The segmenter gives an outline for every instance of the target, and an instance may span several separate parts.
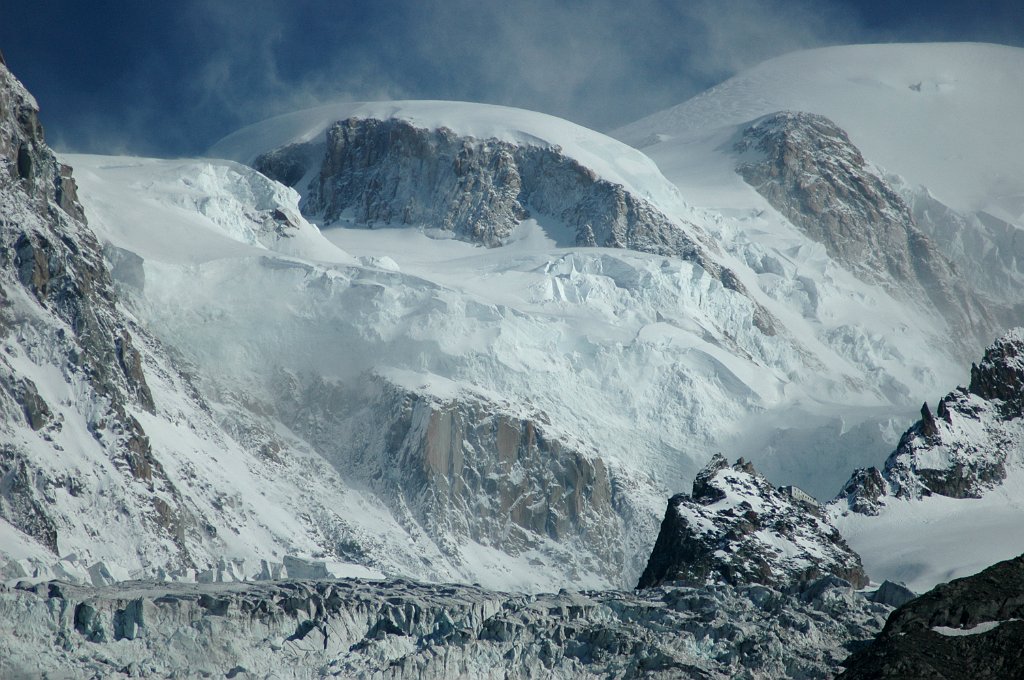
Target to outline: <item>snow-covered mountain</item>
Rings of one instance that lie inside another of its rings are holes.
[[[381,528],[387,513],[373,510],[356,511],[362,499],[344,495],[328,464],[296,447],[287,458],[273,460],[281,439],[266,423],[237,419],[229,433],[199,391],[180,355],[153,337],[121,303],[110,274],[109,257],[120,280],[142,285],[142,259],[129,251],[102,250],[79,205],[70,168],[59,163],[44,142],[34,100],[5,69],[0,68],[0,198],[3,202],[2,238],[3,348],[0,371],[2,478],[0,516],[3,579],[56,577],[100,584],[139,575],[196,579],[251,576],[280,565],[287,552],[309,555],[321,552],[322,535],[347,516],[373,518],[368,530],[393,556],[418,564],[407,544]],[[249,212],[232,212],[232,222],[255,240],[303,242],[289,235],[305,226],[311,238],[319,237],[310,226],[260,204],[248,204]],[[136,211],[126,202],[124,219],[159,220],[158,215]],[[192,206],[180,211],[179,227],[188,228]],[[249,171],[255,183],[267,188],[270,182]],[[353,566],[353,574],[374,574],[365,567]],[[222,237],[242,249],[253,247]]]
[[[688,185],[699,186],[692,164],[702,161],[694,153],[707,148],[697,139],[786,109],[823,115],[844,129],[870,162],[905,179],[911,185],[925,187],[937,200],[962,213],[984,211],[1001,220],[1019,223],[1024,211],[1020,199],[1024,185],[1024,161],[1016,151],[1024,142],[1024,134],[1015,117],[1024,104],[1019,82],[1024,53],[1020,48],[973,43],[851,45],[801,51],[768,60],[675,107],[650,115],[615,132],[615,136],[643,150],[674,183],[689,176]],[[703,185],[717,184],[718,176],[705,174]]]
[[[0,65],[0,569],[5,581],[54,577],[99,586],[130,577],[210,582],[333,574],[479,583],[497,591],[632,587],[648,563],[664,563],[645,585],[675,580],[701,585],[696,590],[542,597],[537,607],[574,608],[586,623],[553,652],[538,643],[561,619],[538,617],[528,597],[456,589],[439,608],[411,595],[401,606],[428,618],[430,631],[364,603],[402,587],[393,581],[272,611],[295,585],[142,587],[135,598],[27,587],[1,594],[3,605],[29,615],[40,636],[132,639],[147,615],[160,619],[123,660],[137,663],[159,635],[174,636],[176,616],[221,616],[220,610],[262,611],[266,635],[313,664],[330,662],[299,643],[310,635],[327,650],[343,625],[350,670],[401,659],[406,673],[420,672],[428,648],[466,669],[504,654],[566,673],[641,669],[627,659],[651,653],[668,674],[690,664],[711,678],[742,668],[769,676],[780,667],[833,672],[840,646],[868,635],[885,611],[863,602],[839,577],[901,578],[918,590],[1022,550],[1017,475],[1020,334],[1005,336],[974,371],[970,388],[926,409],[882,471],[861,471],[827,513],[796,487],[830,498],[854,469],[880,464],[915,415],[914,405],[955,385],[981,346],[1021,320],[1016,250],[1024,170],[1012,152],[1021,132],[1001,108],[1024,92],[1023,51],[978,45],[865,46],[827,49],[777,58],[690,101],[624,128],[615,134],[640,149],[540,113],[458,102],[344,103],[298,112],[239,130],[210,152],[230,160],[63,156],[63,166],[44,145],[34,100]],[[710,651],[655,643],[651,630],[690,625],[675,613],[682,597],[699,617],[710,597],[739,619],[749,604],[800,620],[817,617],[826,632],[807,650],[780,652],[774,636],[749,643],[763,646],[763,662],[737,656],[739,637]],[[60,663],[93,663],[105,653],[74,639]],[[969,530],[988,542],[972,562],[955,552]],[[746,465],[725,466],[719,451],[751,458],[766,477]],[[666,497],[692,485],[692,497],[674,496],[655,547]],[[524,612],[526,628],[510,632],[508,620]],[[268,674],[285,657],[259,656]],[[464,611],[458,627],[439,610]],[[857,620],[856,630],[837,625],[841,615]]]
[[[823,151],[792,172],[848,173],[822,191],[847,221],[828,227],[865,251],[836,249],[794,211],[777,210],[736,172],[770,160],[770,149],[736,149],[755,121],[704,117],[728,129],[697,129],[692,117],[663,114],[629,129],[653,129],[665,119],[683,126],[644,149],[659,163],[617,141],[548,116],[498,107],[434,101],[325,106],[252,126],[224,140],[213,151],[256,165],[294,190],[230,161],[72,157],[92,227],[103,242],[124,310],[187,372],[207,416],[192,451],[229,450],[260,479],[276,479],[273,497],[301,499],[280,515],[305,517],[302,530],[246,539],[223,559],[254,561],[260,552],[356,562],[378,571],[526,587],[631,584],[644,566],[666,496],[687,485],[717,448],[749,456],[775,481],[792,483],[829,498],[852,469],[880,461],[912,416],[910,405],[955,383],[968,316],[1005,308],[961,293],[949,259],[937,252],[897,191],[874,189],[875,203],[842,188],[886,181],[837,128],[790,140],[834,138],[844,151]],[[681,128],[701,143],[724,134],[729,145],[705,146],[703,182],[716,181],[728,207],[679,168],[690,162]],[[895,240],[913,246],[886,268],[860,255]],[[877,214],[894,215],[893,237],[878,241],[868,226]],[[871,72],[855,49],[815,55]],[[739,107],[737,89],[723,87],[697,99]],[[309,491],[308,459],[321,466],[324,489]],[[169,456],[179,455],[176,435],[149,438]],[[272,506],[252,509],[252,523],[273,526]],[[182,401],[173,383],[157,404]],[[228,483],[227,495],[249,498],[249,489]],[[937,298],[956,312],[936,314]],[[216,568],[212,555],[196,568]]]
[[[678,106],[646,117],[615,132],[616,136],[644,150],[692,204],[759,212],[766,207],[741,187],[734,172],[745,163],[738,152],[751,147],[755,130],[762,144],[768,127],[754,122],[782,111],[802,112],[790,119],[788,134],[798,134],[791,122],[809,114],[824,116],[834,132],[811,135],[822,141],[833,140],[820,148],[838,169],[842,168],[841,145],[866,159],[864,180],[852,185],[839,173],[812,171],[812,186],[845,186],[859,193],[874,183],[873,195],[898,193],[903,201],[886,201],[895,209],[879,213],[921,232],[954,268],[959,282],[984,299],[984,305],[1002,327],[1019,322],[1019,245],[1014,235],[1024,218],[1024,162],[1015,151],[1024,141],[1024,135],[1013,114],[1024,102],[1018,85],[1024,54],[1019,48],[966,43],[844,46],[798,52],[769,60]],[[770,213],[777,211],[806,231],[798,212],[834,220],[844,211],[792,195],[790,209],[766,195]],[[813,230],[809,233],[835,257],[839,240],[849,240],[848,230],[834,230],[831,239]],[[876,253],[856,268],[891,269],[895,262],[870,262],[884,254]],[[984,316],[970,315],[967,331],[973,334],[986,327]],[[789,147],[813,159],[811,148],[797,140]],[[928,256],[930,268],[946,265]],[[835,130],[847,136],[837,147]],[[741,173],[754,180],[751,167]],[[763,178],[756,182],[765,194]]]

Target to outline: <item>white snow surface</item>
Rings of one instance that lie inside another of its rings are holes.
[[[980,623],[971,628],[956,628],[944,626],[933,626],[931,630],[941,635],[949,637],[956,637],[977,635],[986,633],[997,628],[1003,623],[1019,621],[1021,619],[1008,619],[1004,621],[992,621]]]
[[[1018,115],[1024,108],[1024,48],[976,43],[928,43],[837,46],[795,52],[764,62],[679,105],[647,117],[617,130],[613,135],[644,150],[677,185],[685,171],[699,166],[681,158],[716,132],[782,109],[825,114],[843,128],[870,161],[914,185],[924,185],[945,204],[964,212],[984,211],[1019,225],[1024,217],[1024,134]],[[686,200],[697,200],[685,190]]]

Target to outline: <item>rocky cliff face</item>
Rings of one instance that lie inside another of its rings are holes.
[[[596,453],[549,434],[543,413],[523,414],[477,395],[439,397],[398,386],[381,377],[367,377],[361,385],[331,385],[318,380],[281,387],[284,423],[304,435],[351,480],[374,490],[403,522],[420,530],[456,565],[473,544],[542,566],[573,582],[584,572],[600,575],[609,584],[623,584],[623,574],[634,575],[642,568],[642,557],[656,530],[647,511],[622,489],[652,486],[649,480],[636,479],[608,466]]]
[[[1024,647],[1019,643],[1024,635],[1024,556],[992,565],[979,574],[943,584],[900,607],[889,618],[883,630],[871,645],[855,653],[843,663],[846,670],[837,677],[843,680],[894,678],[932,678],[951,680],[983,677],[1014,678],[1024,676]]]
[[[823,244],[828,254],[861,278],[919,298],[939,311],[953,327],[978,338],[990,337],[996,326],[991,314],[962,283],[957,270],[916,223],[913,212],[896,189],[872,170],[844,131],[822,115],[796,112],[782,112],[763,117],[745,129],[735,147],[741,158],[736,171],[775,208],[812,239]]]
[[[794,487],[778,489],[741,459],[733,467],[719,454],[696,477],[691,495],[679,494],[670,499],[658,539],[638,586],[644,588],[672,582],[691,584],[720,583],[738,584],[757,583],[784,588],[830,575],[842,578],[860,587],[868,583],[859,558],[848,546],[815,500]]]
[[[98,243],[86,224],[70,168],[59,163],[45,143],[35,101],[4,67],[0,65],[0,340],[3,344],[0,367],[0,516],[56,552],[68,519],[55,509],[59,497],[82,498],[87,485],[81,478],[82,470],[61,469],[57,459],[65,444],[61,431],[83,428],[88,442],[102,450],[139,505],[125,512],[137,526],[145,526],[174,545],[183,564],[190,559],[181,542],[182,522],[177,493],[154,456],[138,415],[154,411],[154,402],[144,370],[138,329],[117,309],[110,278]]]
[[[856,471],[840,493],[836,502],[854,512],[875,515],[887,497],[914,498],[935,494],[956,498],[976,498],[1006,478],[1008,466],[1019,465],[1024,421],[1024,331],[1016,329],[1001,337],[987,349],[981,363],[972,365],[970,386],[958,388],[941,399],[934,413],[926,403],[921,410],[922,418],[903,435],[896,450],[887,459],[882,470],[873,467]]]
[[[735,273],[717,263],[714,243],[699,240],[697,227],[669,218],[649,201],[617,184],[604,179],[578,161],[563,154],[557,146],[521,144],[459,135],[447,128],[425,129],[403,120],[348,118],[328,127],[325,140],[288,145],[257,156],[252,166],[273,179],[302,188],[308,182],[303,211],[327,224],[342,222],[371,227],[378,225],[416,225],[440,231],[468,241],[494,247],[505,244],[521,221],[532,216],[570,234],[561,245],[616,247],[684,259],[699,264],[729,289],[746,292]],[[772,319],[766,310],[759,309],[758,324],[765,332],[774,332]]]
[[[87,589],[54,583],[0,592],[0,674],[10,676],[58,674],[62,677],[169,676],[186,668],[189,675],[268,678],[272,677],[473,678],[733,678],[829,678],[850,648],[863,644],[880,628],[890,607],[869,602],[845,585],[825,580],[793,595],[760,586],[650,589],[641,593],[593,592],[525,596],[491,592],[468,586],[430,586],[403,581],[372,582],[349,580],[217,586],[136,583],[130,588]]]
[[[255,160],[254,168],[286,184],[295,184],[315,167],[317,155],[322,164],[309,188],[304,210],[330,224],[345,218],[360,225],[423,225],[453,233],[460,238],[492,247],[502,245],[521,221],[532,214],[560,220],[575,234],[575,245],[631,248],[664,255],[695,257],[703,249],[681,228],[647,201],[604,179],[554,147],[526,145],[461,136],[446,128],[431,130],[417,127],[406,121],[351,118],[337,122],[327,130],[325,146],[318,143],[295,144],[268,152]]]

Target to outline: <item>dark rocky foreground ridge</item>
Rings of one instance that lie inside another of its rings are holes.
[[[35,677],[52,674],[67,678],[160,676],[263,678],[277,677],[456,678],[736,678],[831,678],[839,662],[878,631],[891,608],[871,602],[836,579],[823,579],[791,594],[758,585],[654,588],[639,592],[565,592],[534,596],[499,593],[461,585],[429,585],[403,581],[337,581],[212,584],[124,583],[98,590],[54,582],[0,591],[0,676]]]
[[[876,680],[886,678],[953,680],[981,678],[1024,678],[1024,555],[992,566],[978,574],[946,583],[898,608],[889,618],[883,630],[872,644],[856,652],[844,664],[846,670],[838,676],[842,680]]]

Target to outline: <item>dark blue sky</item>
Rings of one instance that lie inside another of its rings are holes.
[[[485,101],[546,111],[597,129],[609,129],[674,104],[763,59],[800,48],[854,42],[971,40],[1024,46],[1024,4],[1021,0],[901,2],[890,0],[588,0],[446,0],[288,0],[181,0],[171,3],[130,0],[7,0],[0,12],[0,45],[9,67],[38,98],[50,143],[62,150],[170,155],[195,155],[232,130],[265,117],[335,99],[425,98]]]

